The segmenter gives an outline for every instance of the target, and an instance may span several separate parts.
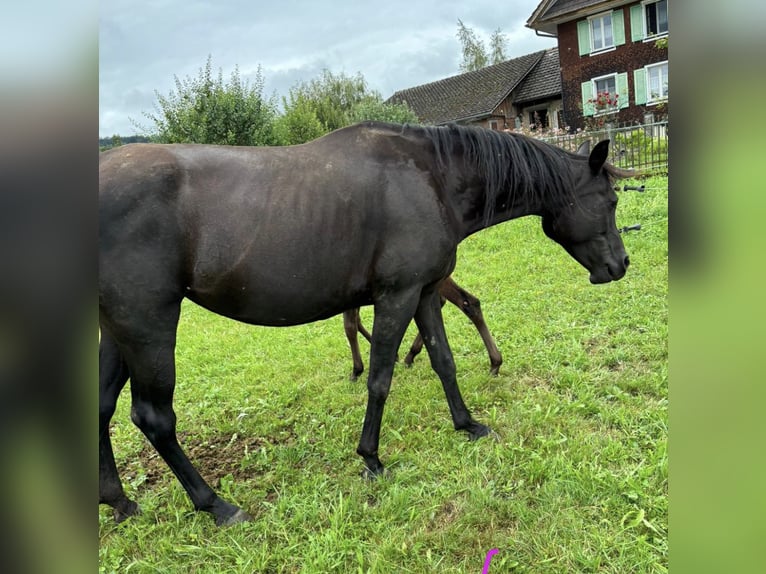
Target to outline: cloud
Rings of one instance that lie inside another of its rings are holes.
[[[342,0],[330,3],[301,0],[279,3],[255,3],[248,0],[234,0],[218,3],[198,1],[168,0],[140,4],[127,0],[111,0],[100,6],[100,101],[99,132],[102,136],[135,134],[129,118],[141,120],[144,112],[152,112],[156,91],[167,95],[174,87],[174,77],[196,76],[210,55],[215,69],[221,68],[226,77],[237,65],[243,78],[252,78],[260,65],[265,81],[265,95],[285,96],[297,82],[312,80],[325,68],[335,73],[362,74],[370,87],[386,97],[397,91],[458,73],[460,46],[455,34],[457,18],[486,36],[499,27],[514,40],[509,44],[509,55],[517,56],[554,45],[554,41],[539,38],[522,26],[537,4],[536,0],[524,0],[500,4],[484,0],[468,3],[449,0],[410,1],[390,0],[385,3]]]

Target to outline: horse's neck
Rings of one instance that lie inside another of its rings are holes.
[[[464,237],[506,221],[530,215],[541,215],[542,207],[533,202],[526,201],[507,194],[501,194],[502,200],[497,202],[494,208],[488,213],[486,209],[480,213],[475,213],[468,210],[461,214],[465,226]],[[487,199],[484,187],[475,193],[479,194],[485,197],[476,197],[468,202],[463,202],[463,205],[475,205],[484,203]]]

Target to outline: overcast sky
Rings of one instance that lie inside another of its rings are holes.
[[[514,57],[555,46],[554,39],[539,37],[524,25],[540,0],[390,0],[371,2],[360,0],[287,0],[262,2],[257,0],[156,0],[149,2],[130,0],[101,1],[99,21],[100,87],[99,136],[136,134],[131,118],[149,127],[143,113],[154,111],[155,90],[166,96],[174,87],[174,77],[196,76],[210,54],[215,71],[222,69],[226,79],[237,65],[244,79],[252,78],[260,64],[265,81],[265,95],[285,95],[296,82],[316,79],[324,68],[334,73],[362,74],[370,87],[386,98],[399,90],[458,74],[461,54],[456,32],[459,18],[488,42],[489,35],[499,27],[507,37],[507,56]]]

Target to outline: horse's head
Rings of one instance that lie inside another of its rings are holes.
[[[542,227],[546,235],[561,245],[570,255],[590,272],[590,281],[595,284],[618,280],[624,276],[629,262],[616,222],[615,216],[617,197],[605,166],[609,148],[609,139],[597,144],[589,155],[582,145],[578,153],[588,156],[587,166],[578,177],[572,200],[555,210],[550,210],[543,214]]]

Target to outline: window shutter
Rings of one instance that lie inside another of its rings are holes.
[[[623,10],[619,9],[612,12],[612,21],[614,45],[617,46],[625,44],[625,27],[624,25]]]
[[[579,54],[581,56],[589,54],[591,50],[590,29],[590,25],[588,20],[584,20],[577,23],[578,32]]]
[[[591,81],[581,83],[582,96],[583,114],[585,116],[593,116],[595,113],[595,107],[592,103],[588,103],[588,100],[593,98],[593,85]]]
[[[643,11],[643,5],[638,4],[630,7],[631,33],[631,38],[633,42],[639,42],[643,40],[644,36]]]
[[[622,109],[629,106],[628,73],[617,73],[616,85],[618,94],[619,94],[618,109]]]
[[[646,104],[647,100],[646,75],[646,69],[639,69],[634,71],[634,81],[635,101],[636,105],[642,105]]]

